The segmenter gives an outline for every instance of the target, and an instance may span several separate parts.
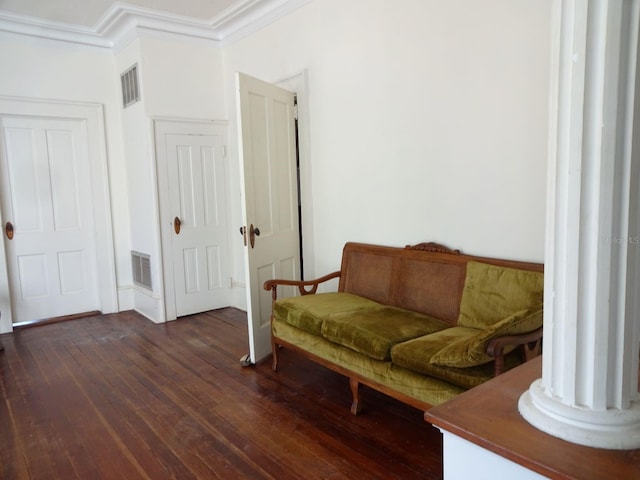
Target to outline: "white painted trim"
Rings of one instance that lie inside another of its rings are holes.
[[[171,36],[182,36],[186,38],[203,40],[213,42],[219,41],[218,34],[208,23],[194,18],[174,15],[168,13],[120,3],[115,3],[98,22],[94,28],[95,32],[102,37],[107,38],[116,52],[124,48],[142,32],[152,32],[158,35],[167,34]]]
[[[134,303],[135,305],[134,310],[156,324],[164,323],[161,300],[159,296],[145,289],[133,286],[131,290],[134,298]]]
[[[172,249],[172,225],[162,220],[171,217],[171,207],[169,203],[169,191],[168,170],[165,139],[167,134],[202,135],[214,135],[220,133],[227,137],[228,125],[226,121],[216,120],[192,119],[165,117],[152,117],[153,127],[155,158],[155,165],[157,188],[161,248],[160,249],[160,259],[158,263],[160,283],[159,289],[162,293],[164,310],[163,321],[175,320],[177,316]]]
[[[135,305],[134,306],[133,294],[134,284],[122,285],[118,285],[118,295],[119,311],[133,310]]]
[[[115,260],[109,184],[103,106],[95,103],[80,103],[18,97],[0,96],[0,115],[43,117],[84,120],[86,124],[92,193],[95,237],[96,257],[100,310],[104,313],[118,312],[118,297],[115,267]],[[0,309],[2,313],[0,320],[0,333],[12,331],[12,320],[10,304],[10,298],[0,295]],[[0,250],[0,288],[7,292],[5,288],[8,283],[3,241]]]
[[[103,15],[93,27],[79,26],[33,17],[15,14],[0,10],[0,32],[4,32],[118,51],[125,47],[143,31],[202,40],[216,43],[236,40],[250,34],[283,17],[312,0],[240,0],[208,21],[141,7],[125,3],[117,2]]]
[[[112,41],[91,28],[52,21],[45,21],[38,18],[14,14],[4,11],[0,11],[0,32],[5,32],[39,38],[108,49],[113,46]]]
[[[247,0],[234,4],[229,8],[235,10],[226,15],[225,12],[212,20],[212,25],[219,33],[218,37],[221,42],[228,44],[250,35],[307,4],[313,0]]]
[[[273,83],[274,84],[295,93],[297,97],[298,113],[298,135],[300,163],[300,190],[302,211],[300,220],[302,224],[302,256],[304,275],[305,279],[316,278],[315,267],[311,262],[315,257],[315,252],[313,224],[312,163],[311,159],[310,130],[310,116],[309,107],[310,103],[309,94],[309,74],[307,68],[299,73]]]

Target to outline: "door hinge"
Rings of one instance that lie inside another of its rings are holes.
[[[297,103],[294,103],[293,110],[293,118],[296,120],[298,120],[298,107]]]

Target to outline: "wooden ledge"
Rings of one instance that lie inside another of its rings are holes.
[[[462,394],[450,401],[428,410],[425,414],[425,420],[438,427],[540,474],[555,479],[603,480],[640,478],[640,450],[621,451],[600,449],[573,444],[549,435],[535,428],[520,416],[517,407],[518,399],[534,380],[541,377],[541,356]]]

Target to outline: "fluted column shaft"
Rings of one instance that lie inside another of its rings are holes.
[[[557,31],[554,67],[556,82],[552,81],[545,272],[545,317],[542,379],[536,381],[520,400],[520,411],[529,422],[544,431],[573,442],[597,447],[622,449],[640,448],[640,404],[638,400],[638,362],[640,335],[640,223],[639,219],[640,129],[637,67],[640,0],[556,0],[555,7]]]

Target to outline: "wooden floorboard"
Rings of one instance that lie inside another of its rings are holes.
[[[316,479],[438,479],[442,477],[442,452],[440,432],[422,420],[422,413],[370,389],[363,388],[364,411],[357,417],[350,415],[350,392],[347,379],[288,351],[281,351],[278,374],[271,371],[269,361],[244,369],[238,359],[247,352],[246,313],[230,308],[185,317],[169,324],[156,325],[134,312],[104,315],[39,326],[0,336],[6,350],[0,353],[0,478],[7,479]]]

